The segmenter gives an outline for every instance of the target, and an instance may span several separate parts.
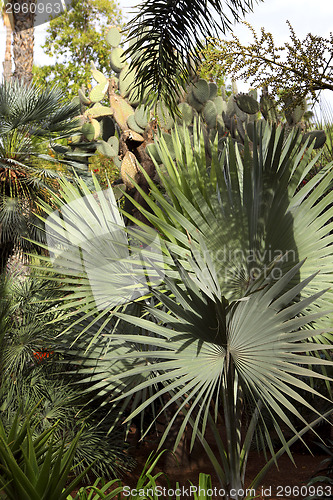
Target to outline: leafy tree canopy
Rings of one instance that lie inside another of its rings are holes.
[[[56,18],[51,21],[48,28],[46,41],[42,48],[48,56],[56,56],[61,62],[50,65],[34,68],[34,78],[38,83],[48,81],[57,84],[72,97],[76,96],[79,89],[84,83],[87,87],[90,83],[91,77],[90,61],[93,61],[99,70],[108,74],[112,71],[109,61],[110,49],[105,40],[105,33],[111,25],[120,25],[122,21],[121,11],[116,3],[112,0],[72,0],[71,9],[64,15]]]
[[[244,46],[234,34],[231,41],[212,39],[204,53],[205,60],[202,65],[202,72],[218,75],[227,75],[233,79],[238,79],[246,81],[254,87],[268,88],[273,95],[279,96],[282,101],[290,101],[291,97],[295,105],[310,95],[316,100],[316,92],[326,89],[333,90],[333,68],[331,64],[333,57],[333,35],[331,34],[329,39],[309,34],[302,41],[297,37],[290,23],[287,20],[290,30],[290,42],[280,47],[275,45],[273,35],[262,28],[260,38],[249,23],[243,22],[251,31],[253,35],[253,42]]]

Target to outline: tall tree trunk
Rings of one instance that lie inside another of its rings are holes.
[[[34,44],[34,32],[35,8],[36,0],[12,0],[14,21],[13,53],[15,68],[13,75],[14,78],[22,80],[27,83],[30,83],[32,79],[33,58]]]
[[[12,13],[7,11],[5,6],[2,13],[3,22],[5,26],[6,30],[6,38],[5,55],[5,59],[3,63],[3,76],[5,81],[10,81],[12,74],[12,55],[11,51],[12,39],[12,35],[14,27],[14,21]]]

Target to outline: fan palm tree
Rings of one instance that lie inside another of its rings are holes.
[[[65,136],[75,129],[76,123],[73,119],[78,113],[77,105],[64,100],[62,93],[57,89],[42,89],[32,85],[28,86],[17,80],[11,82],[3,82],[0,86],[0,257],[2,270],[16,246],[20,249],[29,248],[26,238],[39,238],[36,226],[40,226],[39,222],[35,215],[38,210],[38,197],[48,197],[47,187],[56,186],[57,172],[45,159],[53,160],[51,156],[46,155],[51,143],[59,136]],[[38,157],[44,159],[43,163]]]
[[[200,0],[145,0],[139,7],[139,14],[128,24],[129,32],[129,37],[132,41],[127,53],[131,55],[132,64],[136,71],[136,83],[142,95],[147,94],[147,88],[151,88],[149,99],[154,100],[161,97],[168,106],[173,110],[177,97],[182,89],[186,84],[189,72],[193,67],[193,62],[198,59],[199,50],[203,47],[202,40],[216,33],[225,33],[232,28],[231,18],[236,21],[249,10],[253,8],[253,0],[209,0],[208,2]]]
[[[266,442],[273,457],[251,483],[256,488],[271,465],[286,451],[292,457],[288,446],[332,411],[331,402],[305,381],[311,377],[328,378],[310,367],[333,367],[326,350],[331,347],[332,309],[332,259],[332,192],[333,164],[328,165],[304,185],[303,180],[315,164],[317,158],[311,159],[312,146],[302,144],[297,130],[285,136],[284,129],[261,125],[255,128],[252,152],[247,141],[242,154],[230,140],[219,155],[217,142],[211,146],[212,159],[208,160],[203,136],[198,127],[192,138],[187,129],[173,133],[174,160],[161,136],[156,145],[165,170],[163,176],[157,164],[164,193],[147,177],[151,194],[142,193],[150,208],[150,212],[137,205],[157,231],[132,218],[141,230],[125,229],[111,191],[103,193],[96,182],[96,193],[92,194],[80,180],[76,187],[62,180],[63,201],[54,199],[63,216],[43,204],[48,214],[49,250],[53,252],[54,271],[66,282],[67,303],[60,307],[65,317],[78,327],[79,332],[68,331],[63,337],[84,379],[93,398],[100,395],[105,405],[113,397],[115,401],[127,400],[141,391],[146,391],[127,419],[133,418],[155,401],[169,394],[164,406],[175,410],[160,442],[161,447],[180,412],[184,416],[175,443],[177,447],[187,424],[193,427],[191,445],[199,437],[217,473],[226,499],[241,500],[246,497],[244,481],[249,448],[259,421],[262,439]],[[275,452],[263,411],[269,415],[282,445]],[[252,418],[244,433],[242,416],[245,397],[253,402]],[[328,412],[321,412],[301,395],[301,390],[329,404]],[[207,425],[213,429],[219,452],[215,455],[204,437]],[[223,442],[215,423],[220,410],[223,414],[227,440]],[[133,296],[135,304],[143,303],[144,312],[140,315],[127,306]],[[141,242],[141,247],[129,245],[125,231]],[[307,408],[314,417],[308,423],[299,407]],[[289,442],[281,428],[282,423],[292,434]],[[303,426],[301,431],[296,429],[292,417],[296,417]],[[147,278],[146,287],[141,279],[143,270]]]

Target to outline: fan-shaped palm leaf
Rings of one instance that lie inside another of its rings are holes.
[[[179,135],[174,133],[173,140],[176,156],[173,161],[162,136],[156,146],[168,173],[164,176],[157,167],[166,196],[162,195],[158,187],[149,179],[151,190],[149,197],[143,193],[152,213],[143,210],[146,217],[170,242],[168,246],[179,258],[184,258],[190,247],[192,240],[205,245],[209,257],[216,267],[222,292],[229,298],[241,297],[250,282],[260,274],[264,275],[266,267],[276,258],[287,253],[284,269],[288,269],[301,260],[307,259],[294,280],[303,279],[320,270],[309,286],[303,290],[303,294],[315,293],[332,285],[332,206],[333,196],[330,188],[333,177],[333,164],[328,164],[307,183],[302,182],[315,164],[317,157],[311,159],[312,147],[300,144],[299,132],[294,131],[287,137],[283,129],[260,125],[255,136],[252,154],[247,143],[242,155],[233,143],[229,142],[219,158],[217,149],[212,148],[213,157],[209,164],[206,158],[203,136],[195,132],[193,148],[189,133],[185,131],[185,146],[181,144]],[[331,291],[315,303],[329,309],[332,302]]]
[[[151,258],[141,261],[157,281],[147,280],[148,291],[156,300],[156,306],[147,305],[146,317],[131,314],[123,302],[123,290],[119,295],[119,303],[116,307],[108,288],[102,294],[102,283],[115,283],[113,275],[122,259],[128,266],[131,258],[121,252],[130,245],[111,194],[108,202],[97,184],[93,197],[81,180],[76,187],[63,180],[62,188],[66,206],[57,215],[49,208],[50,250],[55,252],[55,270],[68,293],[61,309],[67,318],[81,313],[76,325],[86,321],[76,340],[69,336],[74,352],[81,350],[82,374],[90,379],[92,391],[100,390],[119,400],[133,396],[139,391],[155,388],[134,410],[128,418],[133,418],[159,397],[170,394],[166,407],[178,405],[161,441],[163,442],[177,415],[182,412],[185,418],[176,438],[176,446],[188,422],[193,426],[193,440],[197,434],[203,441],[206,427],[214,403],[217,412],[221,400],[229,439],[221,456],[220,479],[227,487],[241,487],[248,447],[262,404],[268,411],[284,450],[289,448],[280,426],[281,422],[298,435],[290,414],[309,426],[298,407],[303,405],[319,416],[318,411],[301,396],[300,389],[320,398],[324,397],[302,379],[312,377],[326,378],[307,366],[331,366],[332,362],[315,355],[326,347],[332,307],[331,292],[323,293],[332,283],[331,261],[332,257],[331,214],[332,193],[329,189],[333,174],[332,165],[328,165],[305,186],[302,181],[315,163],[310,158],[312,148],[300,144],[297,131],[286,136],[283,129],[259,126],[255,131],[252,153],[247,142],[242,154],[231,141],[220,153],[216,144],[211,147],[211,160],[207,154],[204,138],[197,128],[192,139],[184,128],[182,139],[176,130],[173,137],[176,159],[172,160],[162,136],[156,146],[167,173],[163,176],[159,169],[164,195],[150,179],[150,196],[143,194],[151,211],[140,209],[163,238],[151,245]],[[251,429],[242,448],[241,435],[241,396],[244,391],[253,399],[256,410]],[[123,327],[118,332],[116,321],[111,332],[104,329],[115,317],[141,330],[139,335]],[[151,243],[154,230],[133,219],[143,230],[135,234],[139,241]],[[139,272],[134,266],[130,272],[132,282],[125,285],[130,289],[137,287]],[[273,454],[273,446],[264,422],[263,433]],[[86,262],[95,263],[95,273],[88,275]],[[134,300],[144,302],[147,291],[144,287],[142,296]],[[61,210],[61,199],[56,199]]]

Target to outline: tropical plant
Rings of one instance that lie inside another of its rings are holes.
[[[75,495],[74,500],[97,500],[101,499],[105,500],[109,500],[113,498],[116,498],[120,500],[121,496],[122,487],[120,481],[115,479],[106,483],[103,478],[97,478],[93,485],[86,487],[81,487]],[[74,498],[70,495],[67,500],[71,500]],[[113,486],[113,490],[108,492]],[[114,488],[115,485],[118,485],[118,487]]]
[[[191,75],[190,83],[177,101],[179,116],[174,120],[161,100],[152,108],[148,102],[141,104],[135,84],[136,80],[136,67],[131,70],[129,64],[124,58],[124,50],[121,46],[122,36],[117,27],[111,27],[106,34],[106,41],[111,47],[110,63],[117,76],[101,74],[92,62],[91,73],[96,83],[88,94],[85,87],[79,89],[81,134],[73,139],[73,143],[91,141],[99,154],[109,157],[115,168],[119,168],[121,177],[118,182],[117,197],[121,196],[120,188],[124,188],[143,207],[148,208],[148,204],[135,187],[130,178],[134,179],[142,190],[149,193],[149,185],[145,176],[141,174],[140,166],[152,178],[156,178],[156,171],[151,156],[159,165],[161,161],[154,143],[156,128],[160,129],[169,149],[171,156],[175,156],[171,134],[175,121],[179,124],[185,122],[191,131],[195,121],[200,117],[202,129],[206,139],[206,152],[210,155],[210,142],[218,137],[221,150],[228,134],[240,144],[244,143],[246,133],[253,139],[253,122],[261,116],[266,120],[273,123],[287,122],[289,126],[297,125],[303,128],[306,115],[304,103],[282,113],[278,108],[276,101],[264,93],[257,102],[257,91],[251,91],[247,94],[238,93],[236,82],[232,83],[232,92],[227,92],[223,82],[208,81],[195,74]],[[303,134],[303,142],[309,137],[317,139],[314,148],[322,147],[326,139],[325,131],[317,130]],[[137,218],[146,222],[141,211],[132,205],[129,198],[125,198],[125,209]],[[143,55],[138,49],[133,55],[133,60],[138,62]],[[147,100],[151,89],[147,86],[144,91]],[[182,137],[182,126],[177,130]],[[95,173],[99,173],[100,169],[94,168]]]
[[[5,493],[9,500],[41,500],[47,498],[51,500],[65,500],[68,496],[77,486],[87,472],[87,470],[76,476],[74,480],[67,484],[70,473],[72,469],[76,446],[79,439],[78,434],[69,445],[64,441],[55,443],[54,435],[55,427],[50,428],[36,438],[33,437],[33,431],[30,421],[31,415],[24,418],[18,412],[11,429],[7,433],[0,419],[0,487]]]
[[[139,7],[139,12],[133,20],[128,24],[129,36],[132,40],[131,45],[126,52],[132,56],[132,68],[136,68],[136,83],[143,97],[149,88],[148,101],[153,102],[160,98],[172,111],[175,107],[176,100],[182,89],[186,85],[189,74],[194,67],[194,61],[199,59],[199,53],[203,46],[202,41],[214,33],[225,32],[231,28],[230,14],[237,22],[248,10],[252,10],[254,1],[250,0],[233,0],[226,2],[219,0],[210,0],[206,2],[199,0],[192,1],[166,0],[145,0]],[[140,53],[139,57],[134,55]]]
[[[242,80],[247,82],[255,88],[268,88],[270,92],[275,98],[279,98],[285,107],[302,103],[306,97],[310,97],[314,100],[318,100],[318,92],[325,89],[333,90],[332,55],[333,40],[308,33],[303,41],[297,37],[290,23],[287,21],[290,31],[290,41],[279,47],[275,45],[273,35],[262,28],[260,38],[249,23],[244,22],[253,36],[253,42],[245,46],[234,34],[231,40],[225,40],[211,39],[207,49],[203,51],[204,57],[202,71],[213,72],[221,77],[227,75],[236,80]]]
[[[304,433],[325,417],[299,394],[299,388],[319,398],[326,398],[304,381],[310,377],[327,378],[310,366],[333,366],[326,350],[330,347],[332,323],[328,312],[332,305],[330,264],[332,257],[331,235],[332,193],[329,189],[333,176],[333,166],[329,164],[303,186],[302,181],[317,160],[310,160],[313,147],[302,143],[298,130],[286,135],[283,128],[261,124],[254,127],[252,153],[246,140],[242,155],[230,139],[219,156],[217,142],[212,148],[212,159],[207,158],[204,139],[198,127],[192,138],[185,126],[181,139],[176,129],[172,135],[174,156],[170,154],[162,136],[155,144],[165,171],[164,176],[156,163],[165,194],[146,175],[150,190],[149,196],[133,181],[149,206],[149,211],[139,207],[154,229],[128,216],[140,228],[124,226],[111,191],[102,192],[96,181],[96,191],[93,195],[79,179],[77,186],[61,181],[62,196],[67,206],[58,197],[55,202],[62,215],[43,204],[49,216],[47,228],[51,236],[49,249],[53,252],[54,272],[67,276],[67,302],[61,307],[65,318],[73,318],[78,326],[84,317],[85,326],[74,335],[68,330],[63,338],[72,345],[71,355],[80,362],[79,372],[84,376],[93,397],[98,392],[105,399],[125,400],[141,391],[155,390],[127,418],[132,418],[159,398],[169,393],[163,407],[173,409],[174,413],[160,441],[162,446],[177,416],[182,413],[183,421],[178,431],[175,448],[179,443],[187,423],[193,426],[191,446],[196,438],[200,439],[218,475],[226,499],[242,499],[247,458],[254,432],[260,421],[262,438],[273,456],[251,484],[253,492],[271,466],[285,450],[292,457],[289,446]],[[243,432],[242,417],[244,396],[254,401],[251,422]],[[262,408],[268,413],[282,447],[275,452],[263,415]],[[216,456],[205,439],[206,425],[211,426],[220,452]],[[223,414],[227,438],[224,443],[214,423],[220,409]],[[299,409],[300,404],[311,409],[317,418],[307,423]],[[145,312],[139,316],[127,303],[145,303]],[[297,431],[288,414],[295,415],[303,425],[302,431]],[[287,441],[281,424],[291,431],[292,437]],[[140,244],[129,246],[126,232]]]
[[[310,494],[305,500],[316,500],[320,498],[324,500],[328,500],[332,498],[333,486],[333,441],[329,439],[326,446],[322,443],[318,443],[318,445],[327,456],[320,464],[324,467],[319,470],[311,479],[307,484],[308,490]]]
[[[51,162],[63,162],[84,170],[85,154],[75,153],[75,162],[69,160],[66,149],[56,143],[57,137],[73,134],[78,122],[73,118],[78,114],[78,106],[74,103],[66,102],[60,90],[55,88],[42,88],[32,85],[28,86],[15,79],[13,82],[3,82],[0,86],[0,175],[1,183],[0,206],[0,250],[1,270],[5,267],[7,260],[16,248],[20,250],[32,248],[32,245],[28,243],[27,238],[37,239],[42,237],[36,214],[39,210],[38,205],[38,197],[48,199],[48,194],[47,188],[55,189],[57,185],[58,172]],[[57,161],[46,151],[54,146],[54,151],[61,156]]]
[[[164,450],[158,454],[154,452],[150,454],[144,465],[135,487],[123,486],[120,480],[111,481],[105,484],[105,482],[102,478],[98,478],[95,482],[93,486],[83,487],[79,490],[73,500],[94,500],[103,499],[108,500],[114,498],[120,499],[124,497],[120,494],[123,493],[125,497],[131,500],[137,500],[141,499],[150,500],[158,500],[163,492],[163,488],[157,483],[158,479],[162,477],[166,479],[168,486],[170,484],[166,475],[162,472],[158,472],[153,475],[154,469],[165,451]],[[172,496],[168,494],[166,494],[162,497],[171,500]],[[106,491],[112,487],[114,489],[108,493]],[[179,500],[180,496],[176,495],[176,500]],[[100,482],[102,486],[98,486]],[[115,484],[118,487],[114,488]]]
[[[130,470],[135,462],[128,454],[124,440],[124,430],[115,427],[116,415],[106,411],[99,412],[99,421],[94,415],[95,408],[88,405],[78,379],[68,372],[72,371],[65,356],[60,357],[55,351],[59,343],[56,337],[65,325],[51,323],[58,317],[59,293],[58,286],[49,281],[46,275],[37,278],[30,270],[30,275],[26,276],[23,270],[2,277],[0,283],[0,315],[2,319],[0,327],[0,415],[4,425],[9,428],[22,405],[28,413],[33,411],[36,422],[34,427],[37,434],[41,434],[46,430],[57,424],[54,435],[58,439],[66,439],[71,442],[80,430],[80,438],[76,447],[74,462],[76,470],[80,472],[89,466],[92,474],[115,478],[125,470]],[[111,425],[115,429],[110,433]]]

